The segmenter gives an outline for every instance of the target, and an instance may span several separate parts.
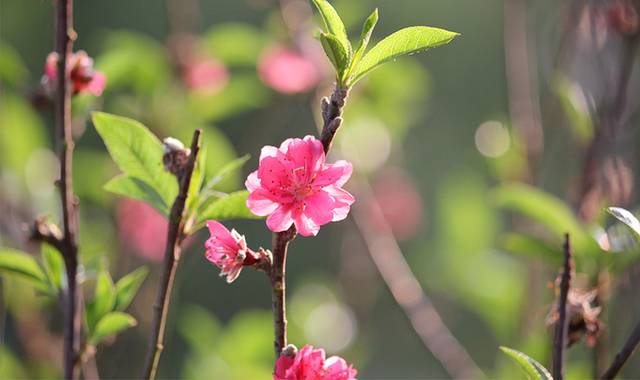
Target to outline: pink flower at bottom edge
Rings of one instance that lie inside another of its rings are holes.
[[[228,283],[233,282],[239,275],[248,252],[245,238],[233,229],[230,231],[220,223],[216,221],[208,220],[207,224],[211,237],[205,242],[206,256],[207,259],[221,269],[220,275],[225,276]]]
[[[283,355],[277,359],[273,376],[275,380],[356,380],[357,371],[342,358],[335,356],[325,359],[325,351],[322,349],[314,349],[313,346],[306,345],[293,357]]]
[[[246,204],[255,215],[268,216],[266,223],[269,229],[275,232],[287,231],[294,223],[299,233],[304,236],[316,236],[321,226],[332,221],[339,221],[345,219],[355,199],[351,194],[342,188],[352,174],[352,165],[344,160],[331,164],[325,163],[325,155],[322,144],[319,140],[311,136],[307,136],[303,139],[295,138],[285,140],[279,148],[268,146],[262,148],[258,170],[249,175],[245,184],[250,193]]]

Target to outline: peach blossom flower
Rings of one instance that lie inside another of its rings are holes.
[[[183,80],[187,88],[204,93],[209,95],[213,95],[220,92],[227,84],[229,77],[229,72],[223,63],[215,59],[206,57],[194,59],[186,63],[183,69]]]
[[[266,85],[279,92],[286,94],[303,93],[311,90],[318,84],[322,76],[319,68],[309,57],[298,52],[279,45],[267,48],[260,58],[258,64],[258,70],[260,78]]]
[[[325,351],[322,349],[313,349],[311,345],[306,345],[293,357],[282,355],[276,362],[274,376],[275,380],[356,380],[357,371],[342,358],[335,356],[325,359]]]
[[[354,200],[353,196],[342,187],[352,175],[352,165],[344,160],[331,164],[325,163],[325,155],[322,143],[312,136],[307,136],[303,139],[295,138],[287,139],[277,148],[269,145],[262,148],[258,170],[249,175],[245,184],[250,193],[246,204],[255,215],[268,216],[266,223],[269,229],[275,232],[287,231],[294,223],[299,233],[304,236],[316,236],[321,226],[332,221],[339,221],[345,219]]]
[[[70,72],[70,77],[72,84],[72,90],[74,95],[80,93],[89,93],[95,96],[100,96],[106,85],[106,76],[101,72],[93,69],[93,59],[88,56],[86,52],[80,50],[69,57],[68,65]],[[52,52],[47,57],[42,82],[48,92],[52,94],[55,90],[55,85],[57,78],[57,66],[59,58],[57,52]]]
[[[153,262],[159,262],[163,259],[167,229],[167,221],[159,212],[149,205],[141,201],[125,198],[118,203],[116,214],[120,239],[124,245],[129,246],[133,249],[135,253]]]
[[[248,253],[247,245],[244,236],[240,235],[235,229],[229,230],[217,221],[210,220],[206,222],[210,233],[210,238],[205,242],[206,254],[207,259],[221,269],[220,275],[225,276],[228,283],[232,282],[237,278],[241,271]]]

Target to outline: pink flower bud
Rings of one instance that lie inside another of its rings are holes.
[[[321,79],[321,72],[317,65],[308,57],[300,53],[281,46],[272,46],[263,53],[258,63],[258,70],[260,78],[266,85],[279,92],[286,94],[300,93],[309,91],[315,87]]]
[[[283,355],[278,358],[276,362],[274,374],[274,380],[356,380],[357,371],[342,358],[335,356],[325,359],[325,353],[323,349],[313,349],[311,345],[306,345],[293,356]]]
[[[233,229],[230,231],[220,223],[216,221],[210,220],[206,222],[210,233],[210,238],[205,242],[206,254],[207,259],[221,269],[220,275],[225,276],[228,283],[233,282],[239,275],[248,254],[253,256],[253,253],[248,251],[245,238]]]
[[[93,59],[88,56],[86,52],[80,50],[69,57],[67,64],[72,85],[72,90],[74,95],[80,93],[89,93],[95,96],[100,96],[106,85],[106,76],[101,72],[93,69]],[[57,66],[59,57],[57,53],[53,52],[47,56],[44,71],[44,75],[42,79],[42,83],[48,93],[53,95],[57,80]]]
[[[295,138],[287,139],[277,148],[269,145],[262,148],[258,170],[249,175],[245,184],[250,193],[246,204],[255,215],[268,216],[266,223],[269,229],[275,232],[287,231],[294,223],[299,233],[304,236],[316,236],[321,226],[332,221],[339,221],[346,218],[355,199],[351,194],[342,188],[352,174],[352,165],[344,160],[331,164],[325,163],[325,155],[322,143],[312,136],[307,136],[303,139]]]
[[[183,80],[187,88],[209,95],[213,95],[219,93],[226,85],[229,78],[229,74],[227,68],[219,61],[215,59],[206,57],[208,58],[198,58],[186,63],[183,69]]]

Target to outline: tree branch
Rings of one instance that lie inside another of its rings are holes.
[[[612,363],[609,368],[605,371],[601,378],[601,379],[606,380],[610,380],[614,379],[630,357],[634,352],[637,348],[640,343],[640,321],[635,327],[619,353],[615,357]]]
[[[57,128],[60,153],[60,179],[58,183],[60,190],[62,209],[63,232],[62,239],[57,246],[64,259],[68,285],[64,308],[64,378],[69,379],[75,379],[80,377],[79,355],[81,348],[81,335],[82,323],[80,303],[80,292],[77,281],[78,263],[78,248],[76,240],[77,228],[77,204],[73,193],[72,170],[72,163],[74,144],[72,132],[71,107],[71,98],[72,94],[67,61],[73,51],[73,45],[76,35],[73,29],[73,0],[58,0],[56,12],[56,49],[58,56],[56,93],[55,100],[55,123]]]
[[[170,213],[164,260],[164,269],[154,308],[153,330],[150,339],[144,374],[144,379],[154,379],[157,372],[160,356],[163,349],[164,335],[175,275],[181,252],[180,244],[184,238],[184,212],[192,175],[196,164],[200,146],[201,130],[197,129],[194,133],[191,146],[189,159],[178,180],[180,186],[179,193],[174,202]]]
[[[289,230],[281,232],[274,233],[272,249],[273,259],[273,264],[269,273],[272,289],[272,307],[274,319],[274,325],[275,337],[274,346],[277,358],[287,345],[286,316],[286,261],[288,246],[291,241],[295,237],[297,232],[294,225]],[[342,122],[342,112],[348,93],[348,89],[344,88],[336,87],[330,98],[323,98],[321,102],[323,122],[323,127],[319,137],[324,147],[325,155],[329,151],[333,139]]]
[[[566,343],[568,322],[567,315],[567,302],[571,278],[571,251],[569,238],[569,234],[565,234],[565,241],[563,247],[564,258],[560,286],[560,292],[557,311],[558,317],[556,324],[554,336],[553,353],[553,365],[552,370],[553,378],[557,380],[563,380],[563,374],[564,354]]]

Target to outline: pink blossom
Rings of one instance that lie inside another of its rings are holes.
[[[245,184],[250,193],[246,204],[255,215],[268,216],[266,223],[269,229],[275,232],[287,231],[293,223],[302,236],[316,236],[322,224],[345,219],[354,200],[353,196],[342,187],[352,175],[352,165],[344,160],[340,160],[333,164],[326,164],[322,142],[311,136],[307,136],[303,139],[295,138],[285,140],[278,148],[269,145],[262,148],[258,170],[249,175]]]
[[[275,380],[356,380],[357,371],[342,358],[335,356],[325,359],[325,351],[322,349],[313,349],[311,345],[306,345],[293,357],[282,355],[276,362],[274,376]]]
[[[73,88],[73,94],[84,93],[89,93],[95,96],[100,96],[106,85],[106,76],[101,72],[93,69],[93,59],[88,56],[86,52],[81,50],[69,56],[68,65],[70,72],[70,77]],[[57,77],[57,66],[59,57],[57,53],[53,52],[47,56],[42,82],[49,93],[53,93]]]
[[[248,253],[251,254],[248,250],[245,238],[233,229],[230,231],[220,223],[216,221],[208,220],[207,224],[211,237],[205,242],[206,254],[206,258],[211,262],[221,269],[220,276],[225,276],[228,283],[233,282],[239,275]]]
[[[258,64],[258,70],[261,80],[267,85],[277,91],[286,94],[290,94],[306,92],[312,89],[318,84],[321,79],[321,73],[319,67],[307,56],[295,51],[282,46],[277,45],[266,49],[263,53]]]
[[[213,95],[221,91],[226,85],[228,81],[229,75],[227,68],[219,61],[215,59],[206,57],[208,58],[198,58],[186,63],[183,69],[183,79],[187,88],[204,93],[208,95]]]
[[[158,262],[162,260],[164,252],[167,229],[167,221],[158,211],[144,202],[125,198],[118,203],[116,214],[120,239],[124,245],[133,248],[134,252],[145,258],[154,262]]]

